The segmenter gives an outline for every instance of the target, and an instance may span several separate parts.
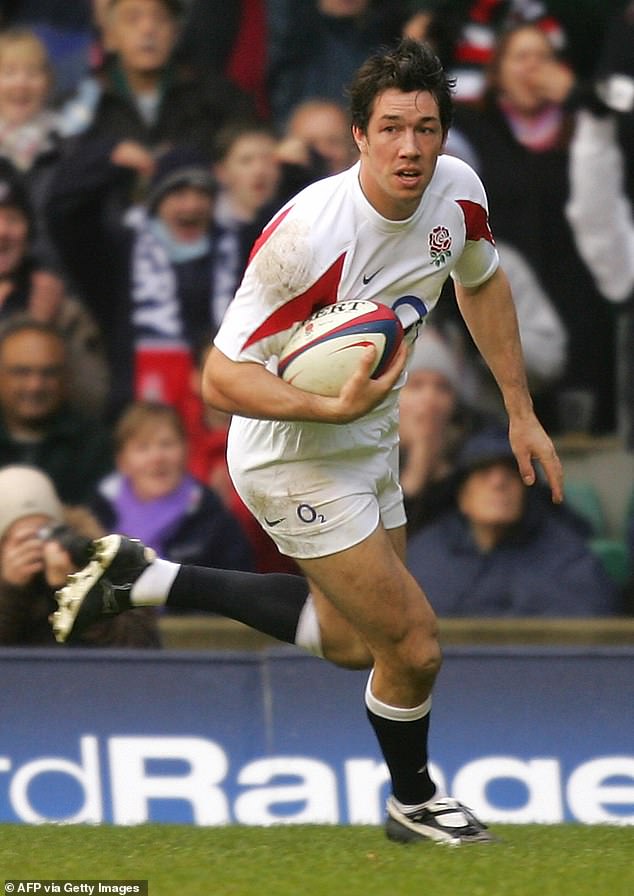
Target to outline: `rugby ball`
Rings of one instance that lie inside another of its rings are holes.
[[[403,328],[399,319],[389,306],[369,300],[349,300],[335,303],[324,307],[313,313],[293,334],[284,348],[278,360],[278,374],[287,382],[302,390],[326,396],[336,396],[358,366],[365,348],[370,345],[376,346],[376,359],[371,375],[375,379],[387,370],[403,338]]]

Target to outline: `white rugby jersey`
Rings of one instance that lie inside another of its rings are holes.
[[[359,163],[342,173],[311,184],[287,203],[270,222],[254,245],[246,272],[215,339],[216,346],[233,361],[259,361],[275,371],[276,359],[295,327],[318,308],[339,301],[357,299],[378,301],[392,306],[401,297],[416,297],[428,312],[435,306],[444,281],[450,275],[466,286],[476,286],[488,279],[498,267],[498,257],[488,222],[488,206],[485,191],[476,173],[460,159],[442,154],[416,212],[407,220],[392,221],[379,214],[364,196],[359,183]],[[270,424],[263,421],[241,421],[245,429]],[[385,401],[371,415],[387,410]],[[234,418],[233,429],[241,418]],[[250,444],[257,451],[255,438]]]

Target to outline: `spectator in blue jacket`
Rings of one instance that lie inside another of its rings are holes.
[[[616,615],[621,609],[619,592],[598,559],[590,550],[576,523],[542,497],[539,490],[527,490],[523,485],[505,431],[487,428],[466,442],[457,462],[455,507],[412,537],[408,544],[408,564],[412,573],[424,586],[428,598],[440,616],[588,617]]]

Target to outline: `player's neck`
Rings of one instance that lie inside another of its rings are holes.
[[[390,196],[380,189],[370,178],[365,177],[362,168],[359,174],[359,185],[367,201],[377,213],[387,220],[396,222],[406,220],[413,216],[423,199],[419,196],[409,199],[398,199]]]

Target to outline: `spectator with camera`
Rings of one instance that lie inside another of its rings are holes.
[[[81,568],[87,561],[91,540],[103,532],[95,519],[84,508],[65,508],[60,501],[52,482],[46,474],[30,466],[10,465],[0,469],[0,491],[2,495],[0,506],[0,646],[51,646],[56,644],[48,617],[56,609],[55,590],[63,585],[68,574]],[[81,641],[82,646],[157,647],[161,644],[156,621],[151,610],[135,610],[91,626]]]

